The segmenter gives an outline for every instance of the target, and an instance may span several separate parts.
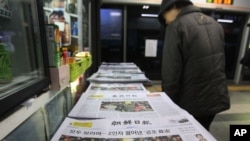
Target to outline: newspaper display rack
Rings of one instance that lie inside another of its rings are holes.
[[[91,83],[88,88],[78,101],[54,135],[51,141],[60,141],[64,140],[73,141],[216,141],[216,139],[204,128],[187,112],[174,103],[164,92],[151,92],[147,91],[143,84],[144,80],[136,80],[127,82],[111,81],[98,81],[98,82],[88,79]],[[103,63],[96,74],[104,74],[120,76],[138,74],[144,75],[136,65],[132,63]]]

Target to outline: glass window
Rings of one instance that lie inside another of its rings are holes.
[[[37,94],[41,93],[42,90],[48,86],[48,81],[46,78],[46,74],[44,70],[45,61],[43,59],[43,52],[45,52],[42,47],[45,47],[46,44],[44,40],[45,34],[44,32],[40,32],[42,27],[41,23],[43,19],[40,14],[42,11],[42,7],[39,9],[38,7],[40,0],[36,1],[30,0],[10,0],[2,2],[5,4],[0,3],[0,105],[1,109],[0,112],[0,116],[11,109],[30,97]]]

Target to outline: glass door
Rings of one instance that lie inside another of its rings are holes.
[[[45,67],[47,62],[44,59],[43,53],[46,45],[44,28],[43,27],[43,17],[41,20],[42,14],[42,4],[40,0],[35,1],[31,0],[5,0],[1,1],[0,10],[0,108],[0,116],[2,116],[24,101],[33,96],[41,94],[41,92],[48,88],[49,83],[47,75],[48,74]]]
[[[142,5],[128,5],[127,8],[128,13],[127,20],[127,27],[128,31],[127,36],[127,61],[136,63],[145,73],[145,74],[149,79],[154,80],[161,80],[161,60],[163,43],[164,29],[160,24],[158,20],[158,14],[159,8],[158,6]],[[148,46],[146,42],[150,40],[156,42],[155,46]],[[153,55],[148,56],[146,52],[147,52],[148,49]]]
[[[100,12],[101,20],[101,46],[101,61],[104,62],[122,62],[123,60],[123,11],[122,7],[102,7]]]

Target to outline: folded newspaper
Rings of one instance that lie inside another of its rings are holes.
[[[99,68],[103,68],[116,69],[122,68],[125,69],[129,69],[138,68],[138,66],[132,62],[122,62],[118,63],[112,62],[102,62],[102,63],[99,67]]]
[[[176,116],[169,117],[149,118],[120,118],[88,120],[84,120],[68,118],[65,119],[51,140],[52,141],[65,141],[63,140],[72,141],[216,141],[216,139],[195,120],[192,116],[186,115],[180,115]]]
[[[142,84],[100,84],[92,83],[87,90],[81,97],[68,115],[68,117],[79,118],[116,118],[139,117],[143,117],[152,118],[164,116],[174,116],[182,114],[187,112],[183,110],[180,107],[173,103],[171,99],[163,92],[149,93]]]
[[[132,74],[124,73],[96,73],[92,74],[89,78],[86,79],[91,82],[92,82],[113,83],[137,83],[142,82],[140,83],[147,82],[150,80],[144,75],[146,74],[140,73],[130,73]]]
[[[85,92],[85,93],[92,94],[98,93],[107,94],[105,93],[109,94],[127,93],[129,92],[138,93],[143,93],[148,92],[144,86],[140,83],[90,83],[90,84],[88,88]]]
[[[99,67],[98,71],[90,76],[90,77],[86,79],[91,82],[106,83],[136,83],[140,82],[141,83],[150,82],[149,80],[141,70],[133,63],[109,63],[103,62]]]
[[[125,68],[127,69],[121,68],[99,68],[97,72],[98,73],[116,73],[120,74],[125,73],[125,74],[138,73],[145,73],[143,72],[138,68]]]

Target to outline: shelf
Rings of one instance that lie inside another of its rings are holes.
[[[0,8],[0,17],[7,18],[11,19],[12,17],[12,12],[8,10]]]
[[[78,36],[76,35],[71,35],[72,38],[74,38],[78,39]]]
[[[50,12],[54,10],[52,8],[44,7],[42,8],[46,11],[49,11]]]
[[[78,15],[77,14],[67,13],[69,16],[73,17],[78,18]]]
[[[78,15],[77,14],[69,13],[66,12],[65,14],[69,15],[71,17],[78,18]],[[52,8],[44,7],[43,6],[44,11],[52,12],[54,10]]]

